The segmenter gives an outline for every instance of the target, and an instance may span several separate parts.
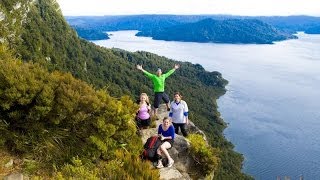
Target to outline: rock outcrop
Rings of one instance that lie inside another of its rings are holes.
[[[158,171],[160,171],[160,179],[164,180],[183,179],[192,179],[189,174],[195,170],[195,162],[191,156],[190,157],[189,152],[190,144],[186,138],[181,135],[177,134],[176,133],[175,141],[173,147],[169,150],[169,154],[171,155],[175,162],[173,166],[169,168],[168,167],[162,168]],[[161,105],[159,108],[158,114],[159,120],[156,121],[156,127],[147,129],[141,130],[141,137],[144,144],[146,141],[150,136],[157,135],[157,130],[158,126],[162,123],[162,119],[166,116],[168,116],[165,105]],[[202,134],[205,139],[206,139],[204,133],[191,122],[188,126],[188,131],[191,133],[197,133]]]

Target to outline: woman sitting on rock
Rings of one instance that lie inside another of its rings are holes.
[[[175,134],[174,128],[169,118],[167,117],[166,116],[163,120],[163,123],[159,125],[158,132],[159,138],[161,139],[162,143],[158,149],[157,152],[157,153],[160,157],[163,152],[168,159],[168,166],[166,167],[170,167],[173,165],[174,161],[169,154],[167,150],[168,149],[172,147],[174,142]],[[162,168],[164,167],[161,160],[159,158],[157,168]]]

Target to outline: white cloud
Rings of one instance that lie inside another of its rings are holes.
[[[320,0],[310,0],[306,1],[298,0],[110,0],[106,1],[100,0],[58,0],[64,15],[110,15],[133,14],[222,14],[245,15],[303,15],[307,15],[320,16],[320,6],[317,5]]]

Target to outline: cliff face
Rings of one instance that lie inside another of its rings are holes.
[[[1,25],[0,26],[0,43],[4,43],[9,44],[12,46],[16,44],[21,42],[21,37],[23,24],[26,23],[27,17],[27,15],[30,9],[30,4],[33,2],[29,0],[18,0],[14,1],[8,0],[2,0],[2,2],[0,5],[0,21]]]

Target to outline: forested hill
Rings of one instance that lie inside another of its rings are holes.
[[[198,127],[206,132],[212,146],[219,149],[221,162],[215,174],[215,179],[245,179],[250,178],[241,172],[243,157],[232,150],[232,144],[225,139],[222,132],[225,126],[217,110],[216,99],[224,93],[227,82],[219,72],[206,72],[201,65],[174,61],[148,52],[139,52],[131,53],[123,50],[102,48],[78,37],[76,33],[66,22],[56,1],[52,0],[2,0],[0,4],[0,98],[0,151],[4,150],[13,155],[26,159],[23,170],[32,175],[45,175],[69,178],[98,177],[106,177],[116,179],[130,178],[137,179],[152,179],[156,177],[155,172],[146,170],[146,165],[137,158],[142,147],[134,131],[133,117],[136,106],[131,102],[142,92],[153,94],[151,81],[135,68],[136,64],[142,64],[146,70],[154,71],[159,67],[166,71],[172,68],[175,63],[181,64],[181,68],[167,80],[167,91],[170,95],[177,90],[181,91],[190,107],[190,117]]]
[[[270,44],[276,41],[284,40],[288,39],[297,38],[296,36],[283,32],[259,20],[249,19],[239,19],[217,20],[212,19],[208,18],[210,19],[205,19],[198,22],[180,25],[149,31],[144,31],[137,33],[137,36],[149,36],[154,39],[161,40],[178,41],[201,42],[228,43],[241,43],[246,44],[250,43],[261,44]]]
[[[185,23],[191,22],[195,22],[204,18],[201,16],[190,16],[168,15],[124,15],[122,16],[67,16],[66,18],[68,22],[72,27],[76,26],[77,27],[90,28],[90,27],[106,31],[129,30],[148,30],[172,26]]]
[[[305,33],[310,34],[320,34],[320,24],[319,26],[315,26],[310,28],[305,31]]]
[[[84,27],[79,27],[75,26],[72,28],[74,28],[79,36],[84,39],[89,40],[98,40],[109,39],[109,37],[107,33],[108,32],[105,32],[96,28]]]

